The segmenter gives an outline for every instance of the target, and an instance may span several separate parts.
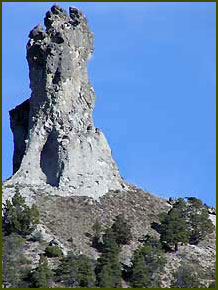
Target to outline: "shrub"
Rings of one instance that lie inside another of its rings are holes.
[[[22,287],[28,288],[28,284],[24,279],[26,275],[26,271],[29,271],[28,264],[29,266],[29,261],[22,253],[22,251],[24,243],[24,239],[15,233],[11,233],[13,234],[7,235],[8,236],[3,235],[2,240],[2,282],[3,288],[24,288]]]
[[[100,288],[117,288],[121,287],[121,276],[122,278],[121,268],[118,260],[117,257],[112,258],[111,256],[110,259],[104,264],[100,265],[101,263],[99,259],[98,263],[98,267],[99,265],[101,269],[96,275],[97,279],[97,286]]]
[[[50,268],[49,269],[47,258],[41,254],[38,267],[35,269],[31,275],[30,279],[32,283],[33,288],[50,288],[51,286],[52,281],[53,273]]]
[[[105,233],[102,238],[103,242],[102,252],[103,252],[101,256],[98,258],[95,270],[97,283],[97,286],[101,288],[116,288],[121,287],[121,280],[122,274],[121,269],[121,265],[119,261],[120,245],[117,243],[116,234],[113,228],[112,227],[107,229],[106,229]]]
[[[132,265],[129,270],[129,278],[131,287],[136,288],[156,288],[160,286],[159,283],[160,280],[159,275],[163,269],[166,262],[161,246],[160,242],[154,238],[148,237],[143,246],[139,247],[134,253],[132,259]]]
[[[144,259],[143,255],[140,250],[139,250],[134,253],[133,261],[132,259],[132,265],[130,279],[130,283],[131,287],[136,288],[143,288],[147,287],[148,281],[149,280],[148,275],[148,269],[144,264]]]
[[[173,209],[167,214],[163,215],[160,217],[161,221],[160,234],[160,241],[163,243],[167,242],[166,243],[170,246],[174,246],[176,252],[178,249],[178,243],[180,242],[185,243],[189,241],[189,234],[188,227],[186,221],[178,210],[174,209]]]
[[[114,222],[111,227],[106,229],[104,234],[102,234],[102,229],[100,224],[98,221],[93,225],[94,235],[93,239],[92,240],[92,246],[99,250],[101,252],[107,251],[108,246],[110,249],[110,245],[108,245],[108,244],[116,242],[115,243],[120,246],[126,244],[128,244],[132,238],[131,230],[130,227],[125,219],[123,215],[119,214],[115,219]]]
[[[45,249],[45,256],[50,257],[60,257],[64,254],[63,253],[59,246],[55,245],[56,246],[47,246]]]
[[[129,243],[132,238],[131,230],[129,225],[125,219],[124,215],[121,214],[116,217],[114,222],[111,228],[113,230],[117,244],[120,245],[124,245]]]
[[[94,233],[94,235],[92,239],[92,246],[97,249],[100,250],[101,250],[101,240],[100,240],[102,236],[102,227],[100,223],[98,222],[100,221],[96,221],[93,226],[92,228]]]
[[[102,252],[102,254],[98,260],[95,269],[97,286],[101,288],[116,288],[121,287],[121,281],[122,277],[121,264],[119,260],[119,256],[122,245],[129,243],[132,237],[130,227],[125,219],[123,215],[118,215],[115,219],[111,227],[106,229],[104,234],[101,237],[101,229],[99,223],[95,224],[95,236],[93,242],[98,250]],[[96,238],[98,239],[96,244]]]
[[[98,258],[95,271],[96,274],[97,286],[101,288],[117,288],[121,287],[121,280],[122,274],[121,269],[121,265],[119,261],[119,253],[120,249],[116,242],[111,239],[107,239],[107,246],[101,256]]]
[[[8,235],[14,232],[20,235],[25,236],[29,234],[35,229],[36,225],[39,221],[39,212],[36,206],[34,205],[33,204],[31,208],[27,206],[25,202],[25,198],[20,195],[18,191],[17,191],[13,197],[11,202],[7,199],[6,204],[3,210],[3,230],[6,235]]]
[[[191,205],[198,208],[203,206],[203,204],[201,200],[194,197],[188,197],[187,199],[190,204],[193,204]]]
[[[201,286],[199,282],[199,278],[197,274],[195,273],[193,268],[189,265],[187,263],[183,263],[178,269],[176,273],[174,275],[175,280],[172,282],[171,287],[172,288],[201,288]]]
[[[56,277],[57,281],[62,281],[63,284],[67,287],[85,287],[90,288],[95,286],[95,281],[94,264],[91,260],[91,259],[84,255],[82,255],[76,256],[71,253],[68,253],[67,257],[64,257],[61,261],[61,263],[58,268],[56,272]]]
[[[97,239],[99,239],[101,235],[102,229],[101,225],[97,219],[92,228],[94,232],[94,237]]]
[[[164,242],[169,246],[175,246],[175,252],[178,248],[178,242],[184,243],[188,242],[192,244],[197,244],[201,240],[205,238],[207,234],[212,233],[214,229],[214,226],[209,218],[207,207],[198,199],[194,198],[189,198],[187,203],[180,197],[175,203],[168,213],[164,213],[160,214],[159,218],[161,223],[159,225],[154,223],[152,225],[160,234],[160,239],[164,246]]]
[[[207,235],[208,234],[213,232],[215,228],[212,222],[209,218],[208,210],[205,206],[201,206],[201,207],[196,209],[191,206],[189,210],[189,216],[188,220],[190,237],[189,238],[189,242],[192,244],[196,244],[200,241],[204,239]]]
[[[196,244],[200,241],[204,239],[208,234],[212,233],[215,229],[215,228],[212,222],[209,217],[208,208],[206,204],[203,204],[201,200],[193,197],[189,197],[186,205],[185,212],[185,217],[187,221],[189,229],[190,239],[189,237],[189,242],[192,244]]]

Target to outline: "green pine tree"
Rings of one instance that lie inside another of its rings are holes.
[[[124,215],[121,214],[117,216],[116,217],[113,224],[111,228],[113,230],[116,240],[117,244],[120,245],[124,245],[129,243],[132,238],[131,230],[130,227],[125,218]]]
[[[23,248],[24,244],[24,239],[20,236],[14,233],[7,236],[3,235],[2,240],[2,282],[3,288],[25,288],[29,286],[28,281],[25,281],[25,277],[30,270],[29,264],[30,262],[22,253]]]
[[[3,210],[3,230],[6,235],[9,235],[14,232],[18,234],[24,236],[31,233],[35,228],[36,225],[39,221],[39,212],[36,206],[32,204],[32,207],[28,207],[25,202],[25,198],[20,195],[18,191],[17,191],[13,197],[11,202],[7,199],[6,204]]]
[[[188,208],[187,217],[188,215],[188,220],[190,235],[189,242],[192,244],[196,244],[200,241],[204,239],[208,234],[212,233],[215,229],[215,228],[212,222],[209,218],[209,214],[207,209],[205,205],[198,203],[195,200],[195,203],[191,203]]]
[[[174,280],[172,283],[170,288],[202,288],[201,284],[199,282],[199,278],[197,274],[195,273],[194,268],[186,263],[182,263],[184,264],[181,264],[177,271],[174,275]]]
[[[138,250],[134,253],[134,257],[132,263],[131,272],[131,276],[130,281],[131,287],[136,288],[144,288],[148,285],[149,277],[148,268],[145,266],[144,261],[144,257],[141,251],[141,250],[142,249]]]
[[[73,253],[69,252],[67,256],[63,258],[62,259],[60,264],[56,272],[56,277],[57,281],[62,281],[63,285],[67,287],[71,287],[73,288],[78,287],[82,287],[91,288],[95,286],[95,279],[94,264],[92,260],[91,262],[91,259],[84,255],[75,256]]]
[[[148,238],[144,243],[144,245],[140,247],[134,252],[132,260],[132,265],[129,271],[130,277],[130,283],[131,287],[136,288],[156,288],[160,286],[159,283],[160,279],[159,275],[163,269],[166,262],[163,251],[161,245],[158,240],[152,238]]]
[[[122,279],[121,265],[119,259],[120,247],[117,243],[116,236],[112,228],[108,228],[103,236],[103,252],[99,259],[97,261],[96,268],[95,270],[97,282],[97,286],[101,288],[117,288],[121,287],[121,277]]]
[[[178,249],[178,244],[179,242],[183,243],[187,243],[189,240],[189,233],[187,223],[186,221],[181,214],[180,210],[173,208],[174,209],[170,210],[168,214],[163,215],[160,217],[161,221],[161,225],[160,230],[161,234],[160,236],[160,240],[163,244],[165,242],[170,246],[174,246],[176,252]]]
[[[163,244],[165,243],[169,246],[174,246],[176,252],[178,248],[178,243],[186,243],[197,244],[201,240],[202,240],[209,234],[213,232],[215,228],[212,222],[209,218],[207,207],[198,199],[191,196],[186,203],[184,199],[179,198],[173,206],[168,213],[161,213],[159,217],[160,217],[160,224],[155,224],[155,228],[160,234],[160,239]]]
[[[48,261],[46,257],[42,255],[41,254],[38,267],[36,268],[32,274],[31,280],[34,288],[50,288],[53,275],[53,273],[50,269],[48,265]]]

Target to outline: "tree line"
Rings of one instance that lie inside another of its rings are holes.
[[[104,288],[121,288],[124,282],[131,287],[136,288],[158,288],[161,284],[161,274],[164,270],[167,252],[177,252],[180,246],[187,244],[194,244],[196,245],[215,229],[209,217],[207,207],[198,199],[194,198],[184,199],[180,198],[176,200],[170,210],[166,213],[161,213],[159,217],[159,222],[153,222],[150,226],[159,233],[159,239],[146,234],[140,239],[140,245],[133,253],[129,266],[125,265],[120,262],[120,255],[123,246],[131,243],[133,238],[130,226],[124,215],[119,215],[115,217],[112,225],[105,228],[97,220],[93,225],[93,230],[94,234],[91,237],[92,246],[99,252],[99,258],[95,260],[83,255],[78,255],[71,251],[64,255],[61,249],[57,244],[47,244],[44,251],[41,255],[37,266],[32,268],[31,262],[23,253],[24,244],[26,240],[42,242],[42,237],[35,232],[36,227],[40,220],[39,211],[35,205],[27,206],[24,198],[17,191],[11,201],[7,200],[3,210],[3,287],[12,288],[50,288],[58,286],[65,288],[73,288],[80,287],[91,288],[95,287]],[[194,270],[187,266],[181,264],[178,270],[174,275],[174,280],[171,286],[181,288],[200,288],[199,279]],[[58,267],[52,270],[47,259],[54,258],[59,260]],[[213,288],[215,281],[208,288]]]

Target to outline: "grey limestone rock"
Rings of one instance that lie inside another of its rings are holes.
[[[85,17],[77,8],[70,8],[69,15],[57,5],[53,5],[51,10],[47,12],[44,21],[46,29],[39,25],[30,32],[27,47],[27,59],[29,66],[30,87],[32,92],[31,97],[23,103],[10,111],[11,128],[13,132],[14,138],[13,177],[5,184],[19,184],[35,186],[47,185],[57,188],[59,193],[65,195],[63,193],[90,196],[96,198],[103,195],[110,190],[121,189],[125,187],[116,165],[112,158],[110,148],[104,135],[93,123],[92,113],[95,101],[94,90],[89,81],[87,71],[87,62],[93,53],[93,35],[90,31]]]

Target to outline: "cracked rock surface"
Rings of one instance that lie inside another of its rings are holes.
[[[31,97],[10,112],[11,127],[14,137],[13,176],[5,184],[17,184],[37,186],[44,186],[57,188],[60,195],[83,195],[98,198],[110,190],[121,190],[126,187],[120,175],[117,167],[111,155],[111,150],[103,133],[94,126],[92,115],[95,99],[94,90],[89,81],[87,71],[87,62],[93,53],[93,35],[90,31],[85,16],[76,8],[69,8],[69,15],[57,5],[53,5],[51,10],[47,12],[44,20],[45,30],[42,25],[37,25],[29,34],[29,40],[27,44],[27,59],[29,66],[30,87],[32,92]]]

